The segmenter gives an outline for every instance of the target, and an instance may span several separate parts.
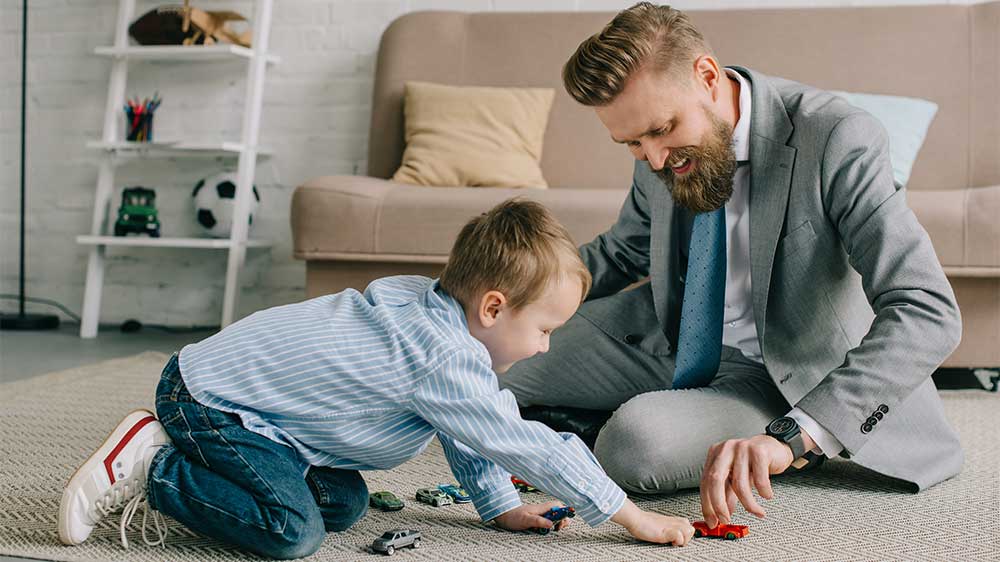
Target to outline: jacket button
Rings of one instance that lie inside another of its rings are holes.
[[[884,415],[880,410],[876,410],[872,415],[879,420],[883,419]]]
[[[867,424],[873,426],[877,424],[879,420],[875,417],[871,416],[867,418],[866,423]]]
[[[865,434],[869,433],[873,428],[873,426],[867,423],[866,423],[861,426],[861,432]]]
[[[880,404],[877,409],[884,414],[888,413],[890,411],[889,410],[888,406],[884,404]]]
[[[630,345],[635,344],[639,342],[639,338],[637,335],[633,334],[627,334],[624,338],[625,343],[630,344]]]

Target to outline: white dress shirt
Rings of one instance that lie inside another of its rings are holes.
[[[749,179],[751,165],[745,165],[749,160],[749,142],[752,101],[750,85],[744,77],[730,69],[726,69],[727,75],[739,82],[739,117],[733,132],[733,148],[737,162],[741,163],[734,175],[733,195],[725,206],[726,219],[727,265],[723,334],[722,341],[724,345],[739,349],[745,357],[759,363],[764,363],[756,328],[751,287],[749,226],[750,222],[749,203],[750,184]],[[796,421],[816,443],[818,449],[829,457],[837,456],[843,449],[843,445],[828,431],[802,410],[795,407],[787,415]]]

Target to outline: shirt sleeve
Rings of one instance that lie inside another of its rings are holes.
[[[814,419],[799,408],[795,407],[786,415],[796,420],[801,429],[805,430],[808,435],[813,438],[821,453],[825,454],[828,458],[832,458],[838,455],[844,448],[840,441]]]
[[[463,444],[444,433],[439,433],[438,437],[443,447],[445,455],[452,470],[461,485],[468,492],[482,519],[488,521],[521,505],[520,497],[510,481],[510,473]]]
[[[626,495],[605,473],[592,453],[575,435],[557,433],[541,423],[522,420],[514,396],[507,390],[499,391],[496,376],[488,365],[472,351],[457,350],[448,356],[428,374],[411,396],[411,409],[442,433],[449,461],[457,477],[469,493],[481,517],[491,519],[504,511],[497,511],[507,505],[506,511],[517,506],[511,499],[515,493],[508,476],[514,473],[570,505],[591,526],[599,525],[615,514],[625,502]]]

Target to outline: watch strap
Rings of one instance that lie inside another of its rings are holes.
[[[823,454],[817,454],[811,451],[807,451],[804,455],[795,459],[790,466],[796,470],[801,470],[808,466],[816,464],[816,465],[820,464],[824,461],[825,457]]]
[[[800,430],[795,435],[785,439],[784,441],[790,446],[793,454],[793,459],[798,459],[803,457],[806,453],[805,444]]]

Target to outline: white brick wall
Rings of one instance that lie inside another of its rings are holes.
[[[258,167],[256,183],[263,199],[252,235],[277,241],[271,249],[249,251],[240,308],[241,316],[257,309],[298,300],[304,297],[304,265],[292,259],[288,211],[291,193],[298,183],[318,175],[351,173],[364,169],[375,51],[380,34],[393,19],[409,11],[436,9],[526,11],[613,11],[632,5],[634,0],[280,0],[275,3],[271,47],[284,61],[268,71],[260,142],[274,148],[275,156]],[[97,169],[97,154],[84,148],[85,141],[100,137],[110,61],[91,55],[95,47],[112,44],[117,0],[31,0],[29,13],[28,118],[28,295],[60,301],[74,311],[81,311],[88,248],[75,245],[75,235],[89,231]],[[117,322],[127,318],[174,325],[210,325],[219,322],[225,270],[225,252],[109,248],[101,322]],[[155,117],[156,138],[207,137],[239,138],[243,67],[235,62],[179,67],[148,63],[131,65],[127,93],[146,97],[158,89],[165,101]],[[16,293],[18,269],[17,237],[20,85],[21,1],[0,0],[0,185],[0,293]],[[120,168],[116,186],[141,185],[155,188],[165,235],[198,235],[188,199],[195,181],[217,170],[221,163],[201,160],[146,160]],[[754,7],[945,3],[922,0],[677,0],[672,4],[683,9],[716,9]],[[252,2],[195,1],[200,7],[236,9],[249,17],[253,14]],[[0,300],[0,310],[13,310],[15,301]],[[138,5],[137,15],[164,1]],[[951,0],[955,4],[974,3],[979,0]]]

